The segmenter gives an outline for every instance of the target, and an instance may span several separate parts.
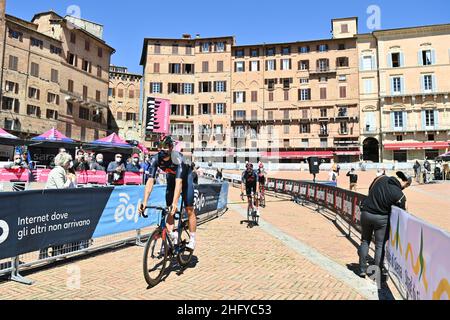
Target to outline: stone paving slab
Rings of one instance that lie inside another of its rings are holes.
[[[365,299],[358,291],[332,276],[320,266],[310,261],[258,227],[249,229],[244,225],[239,225],[242,215],[232,210],[219,219],[209,222],[198,229],[199,241],[196,253],[195,267],[186,269],[180,276],[176,271],[171,272],[164,282],[152,289],[147,289],[142,272],[142,260],[143,248],[135,246],[127,247],[71,262],[26,275],[37,282],[30,287],[8,281],[0,283],[0,299],[53,299],[57,300],[80,299],[144,299],[159,300],[172,299],[176,300],[193,299],[300,299],[336,300],[345,299]],[[79,287],[77,288],[77,274],[79,274]]]

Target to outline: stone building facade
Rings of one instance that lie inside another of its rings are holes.
[[[118,133],[124,140],[131,140],[140,141],[142,133],[141,131],[140,102],[141,82],[142,76],[140,75],[129,73],[127,67],[110,66],[109,73],[109,88],[108,99],[110,112],[108,116],[108,126],[110,131]]]
[[[104,28],[94,23],[72,17],[63,17],[51,11],[36,14],[30,22],[6,14],[6,36],[2,44],[5,48],[2,66],[2,91],[0,113],[0,123],[2,127],[23,138],[30,138],[40,134],[54,127],[75,140],[88,142],[106,136],[107,130],[109,68],[111,55],[115,52],[105,41],[100,38],[101,34],[94,34],[86,31],[86,25],[90,24]]]

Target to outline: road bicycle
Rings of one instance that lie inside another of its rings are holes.
[[[256,198],[254,193],[252,192],[250,196],[250,201],[248,202],[247,213],[247,222],[251,223],[256,226],[259,225],[259,216],[255,207],[255,202]],[[244,194],[241,194],[241,198],[244,202]]]
[[[260,186],[259,201],[259,206],[263,208],[267,207],[266,206],[265,193],[265,189],[264,185],[262,185]]]
[[[149,238],[145,246],[143,264],[144,277],[149,286],[153,287],[157,285],[161,280],[167,267],[167,263],[172,261],[175,257],[181,267],[186,267],[191,262],[193,251],[186,247],[190,240],[190,236],[186,212],[182,205],[181,210],[175,214],[175,226],[174,230],[179,232],[175,244],[172,240],[168,233],[166,226],[166,220],[170,212],[170,208],[165,208],[157,206],[149,206],[144,209],[153,209],[161,212],[161,216],[160,221],[156,229]],[[143,214],[146,219],[148,216]]]

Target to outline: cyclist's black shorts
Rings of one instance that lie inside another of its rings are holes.
[[[252,184],[246,184],[246,194],[249,198],[250,197],[252,193],[252,191],[255,195],[257,191],[256,188],[256,183]]]
[[[192,170],[189,170],[186,176],[183,180],[182,185],[182,192],[181,196],[185,207],[194,207],[194,187]],[[175,175],[168,174],[167,177],[166,203],[168,207],[172,205],[173,201],[176,183],[176,179]]]

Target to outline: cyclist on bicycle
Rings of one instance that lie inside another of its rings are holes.
[[[255,197],[256,215],[259,216],[258,197],[259,184],[258,179],[257,173],[255,172],[253,168],[253,164],[249,163],[247,163],[246,168],[242,175],[241,192],[241,198],[243,198],[244,194],[244,187],[245,187],[247,198],[248,196],[248,202],[253,208],[252,199],[252,193],[253,193]]]
[[[265,192],[266,176],[267,174],[264,168],[264,165],[261,161],[259,164],[259,168],[257,172],[258,176],[259,187],[259,191],[261,196],[264,196]]]
[[[166,173],[167,186],[166,195],[166,205],[172,209],[167,219],[167,229],[170,237],[175,244],[178,238],[177,232],[173,232],[174,226],[174,216],[177,212],[178,208],[178,203],[181,195],[188,217],[189,223],[190,241],[186,248],[194,251],[196,243],[196,232],[197,222],[194,207],[194,188],[192,170],[191,166],[186,163],[183,155],[179,152],[174,151],[174,140],[169,135],[159,142],[159,153],[152,158],[148,169],[150,173],[146,186],[144,196],[144,200],[139,209],[140,214],[143,214],[148,201],[152,192],[156,175],[159,169]]]

